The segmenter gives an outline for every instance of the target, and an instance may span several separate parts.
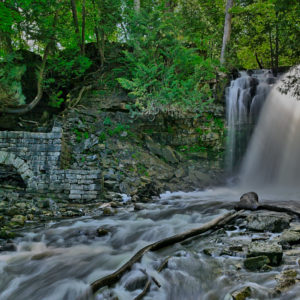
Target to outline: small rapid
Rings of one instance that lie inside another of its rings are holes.
[[[34,228],[29,232],[21,232],[24,236],[15,240],[17,251],[0,254],[0,300],[16,300],[21,299],[42,300],[74,299],[88,288],[89,283],[113,271],[130,258],[133,253],[150,243],[169,236],[198,226],[206,222],[215,216],[225,211],[223,200],[218,202],[209,192],[205,194],[197,193],[186,193],[164,194],[159,202],[146,205],[146,209],[138,213],[125,210],[114,216],[93,218],[86,217],[58,222],[49,223],[39,228]],[[122,295],[120,299],[132,299],[133,294],[118,286],[117,291]],[[96,228],[102,228],[108,230],[108,234],[102,237],[97,237]],[[152,260],[150,255],[146,260]],[[206,196],[201,201],[201,197]]]

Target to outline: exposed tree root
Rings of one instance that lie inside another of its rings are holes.
[[[72,108],[76,107],[81,100],[82,96],[84,92],[90,90],[92,87],[92,85],[87,85],[89,86],[83,86],[80,91],[77,98],[72,101],[68,103],[68,108]]]
[[[103,287],[112,285],[116,283],[125,273],[131,269],[134,264],[141,260],[144,254],[150,251],[156,251],[168,246],[170,246],[213,229],[215,229],[229,222],[239,216],[242,215],[243,211],[238,212],[229,212],[210,221],[211,222],[206,223],[199,227],[161,240],[153,243],[141,249],[137,252],[124,264],[120,268],[114,272],[93,282],[90,286],[93,294]]]

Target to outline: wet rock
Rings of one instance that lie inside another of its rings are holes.
[[[277,286],[275,287],[275,291],[278,293],[280,293],[287,290],[298,282],[297,277],[298,273],[297,270],[293,269],[289,269],[281,272],[279,275],[275,276],[275,278],[277,282]]]
[[[152,199],[152,197],[161,195],[160,194],[160,190],[157,185],[154,184],[156,183],[151,182],[139,187],[137,190],[137,194],[136,194],[140,200],[140,201],[145,202],[146,202]]]
[[[101,227],[97,229],[96,232],[98,237],[101,237],[106,235],[110,232],[106,229],[104,228],[102,228]]]
[[[284,230],[285,229],[289,228],[289,224],[293,218],[288,215],[284,213],[274,212],[264,211],[260,211],[255,213],[250,214],[247,218],[248,224],[247,223],[247,228],[254,231],[263,231],[280,232]]]
[[[240,199],[239,203],[235,206],[235,209],[239,209],[256,210],[259,204],[259,202],[258,195],[254,192],[250,192],[243,194],[240,198]]]
[[[0,239],[7,239],[14,238],[16,236],[15,233],[6,228],[0,228]]]
[[[0,245],[0,251],[15,251],[17,250],[17,246],[13,243],[6,243],[2,245]]]
[[[26,220],[26,216],[20,215],[15,215],[11,220],[11,224],[20,226],[24,226]]]
[[[204,250],[203,248],[203,253],[206,255],[210,256],[214,256],[213,255],[216,249],[212,248],[205,248]]]
[[[269,258],[266,256],[258,256],[254,257],[245,258],[244,263],[245,268],[251,271],[256,271],[261,270],[264,266],[269,264],[270,262]]]
[[[279,239],[281,244],[289,243],[290,244],[295,244],[300,243],[300,231],[294,231],[291,227],[291,229],[284,230]]]
[[[253,242],[249,245],[248,250],[247,258],[261,256],[266,256],[269,258],[271,267],[272,266],[277,266],[281,263],[283,254],[282,246],[275,242],[267,242],[255,241],[257,242]]]
[[[232,293],[231,295],[234,300],[244,300],[251,296],[251,288],[249,287],[245,287]]]
[[[298,257],[299,256],[300,258],[300,250],[299,248],[297,249],[293,249],[286,251],[285,250],[285,255],[290,256],[294,256]]]
[[[106,207],[102,208],[103,215],[108,216],[114,215],[115,213],[115,211],[110,207]]]
[[[139,211],[145,209],[145,207],[139,203],[135,203],[134,205],[134,209],[135,211]]]

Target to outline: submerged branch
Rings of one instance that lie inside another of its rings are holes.
[[[146,295],[150,288],[152,280],[158,287],[162,287],[161,286],[154,277],[150,277],[146,283],[144,288],[143,290],[139,295],[134,298],[134,300],[141,300]],[[158,273],[160,273],[166,266],[170,257],[165,258],[157,270]]]

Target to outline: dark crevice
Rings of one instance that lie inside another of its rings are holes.
[[[0,164],[0,186],[14,186],[24,188],[26,188],[26,185],[20,174],[18,172],[14,166],[10,165],[8,165]]]

